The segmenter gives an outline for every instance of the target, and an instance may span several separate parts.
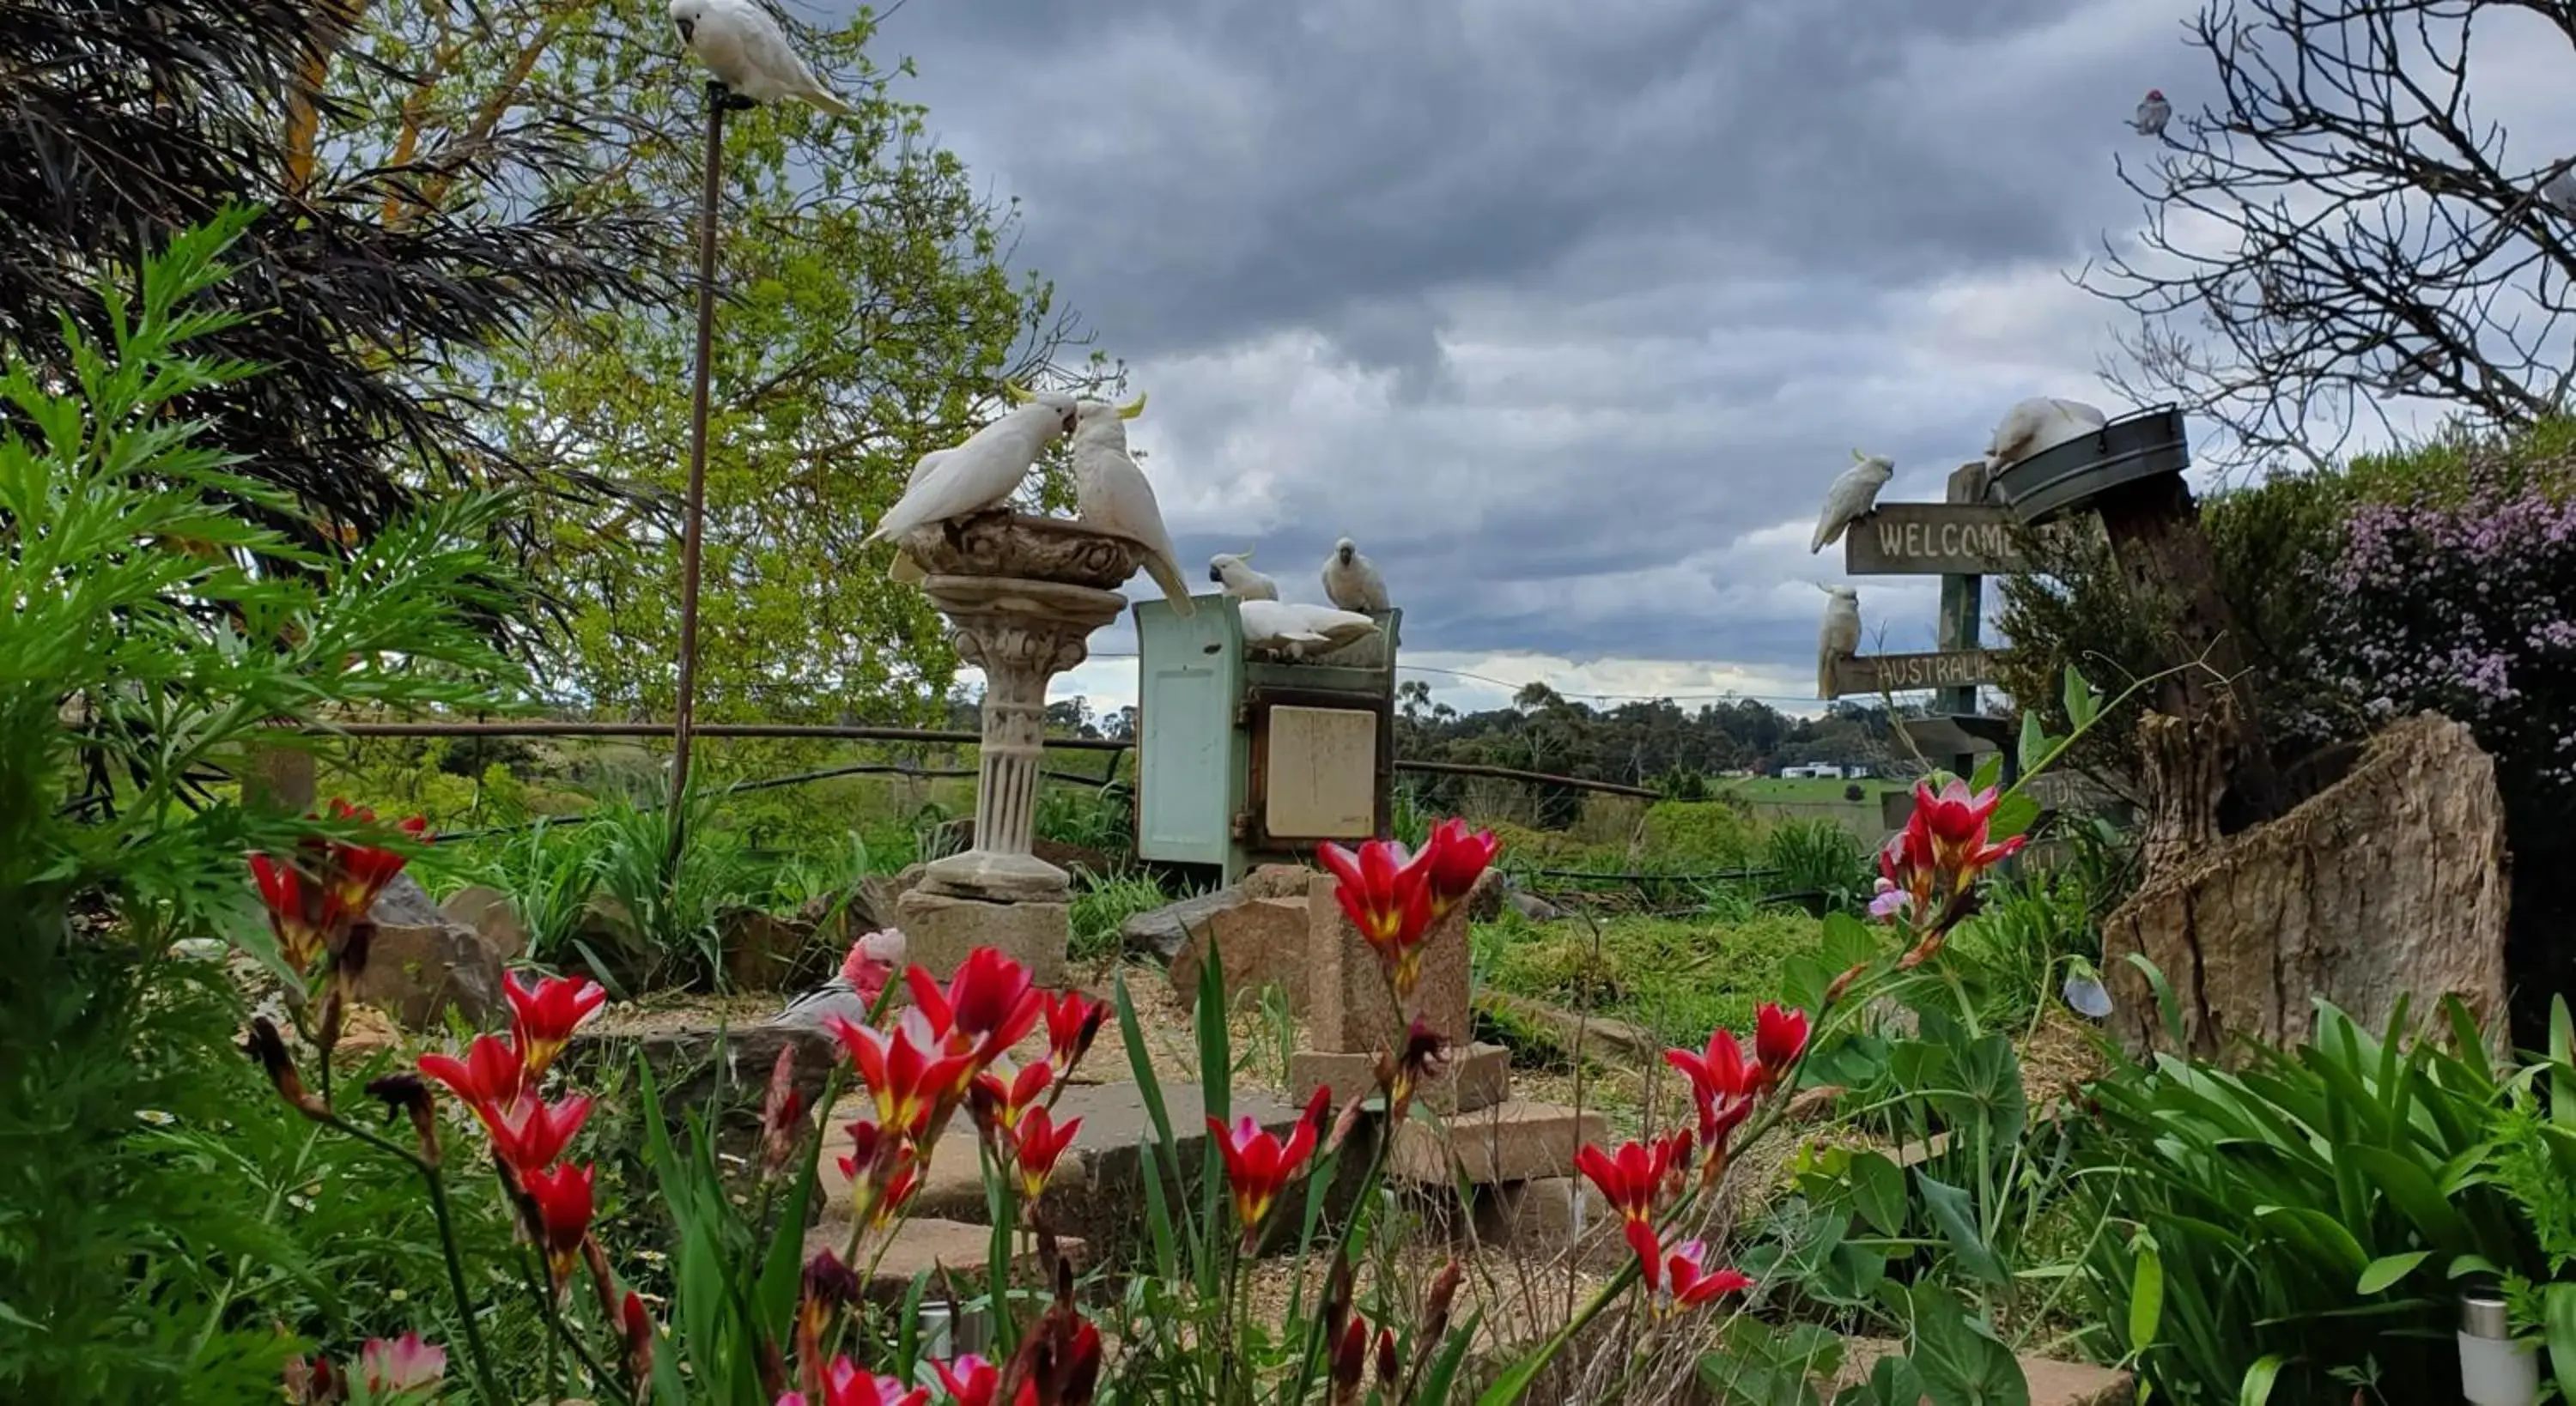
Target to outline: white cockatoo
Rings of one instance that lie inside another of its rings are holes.
[[[2576,162],[2561,164],[2554,174],[2540,185],[2539,194],[2542,200],[2562,215],[2576,220]]]
[[[1822,586],[1829,598],[1818,636],[1818,697],[1830,701],[1834,696],[1832,684],[1832,662],[1855,655],[1860,645],[1861,627],[1856,590],[1847,585]]]
[[[917,462],[910,485],[862,543],[899,538],[919,527],[969,515],[1000,505],[1012,496],[1049,442],[1072,429],[1076,419],[1076,399],[1057,392],[1033,393],[1006,382],[1011,397],[1024,403],[981,428],[960,444]]]
[[[1333,652],[1364,640],[1377,632],[1377,624],[1366,615],[1331,607],[1247,597],[1238,604],[1244,640],[1248,648],[1281,653],[1297,658]]]
[[[1071,447],[1077,516],[1085,524],[1143,547],[1143,565],[1178,617],[1195,613],[1190,591],[1180,568],[1150,483],[1128,450],[1123,422],[1141,414],[1146,400],[1141,395],[1127,407],[1093,399],[1079,400]]]
[[[1383,613],[1391,607],[1383,578],[1368,558],[1359,553],[1350,537],[1342,537],[1322,567],[1321,578],[1327,597],[1334,606],[1346,611]]]
[[[826,113],[848,117],[855,109],[825,87],[793,48],[776,20],[757,0],[670,0],[667,11],[685,45],[734,95],[754,103],[772,103],[792,97]]]
[[[2008,410],[1994,431],[1985,459],[1989,470],[2000,470],[2057,445],[2101,430],[2107,423],[2107,416],[2096,407],[2063,398],[2035,397],[2018,402]]]
[[[1248,566],[1253,550],[1249,549],[1239,554],[1217,554],[1210,559],[1208,574],[1210,580],[1223,586],[1225,593],[1242,599],[1277,601],[1279,597],[1276,580]]]
[[[2138,134],[2161,138],[2172,116],[2172,107],[2160,90],[2151,88],[2137,107],[2133,119],[2133,128]]]
[[[898,545],[895,558],[889,570],[889,578],[901,582],[916,582],[926,577],[927,573],[912,556],[909,551]],[[905,488],[908,494],[934,469],[956,451],[952,448],[930,451],[918,460],[908,476]]]
[[[1894,465],[1891,459],[1865,454],[1856,447],[1852,452],[1856,463],[1837,477],[1830,487],[1811,542],[1811,555],[1839,540],[1852,522],[1874,510],[1876,496],[1892,478]]]

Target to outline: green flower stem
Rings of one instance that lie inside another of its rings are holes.
[[[509,1398],[498,1389],[478,1323],[476,1311],[466,1279],[440,1165],[351,1123],[332,1110],[320,1122],[411,1165],[422,1176],[440,1240],[454,1302],[475,1378],[475,1390],[491,1406],[512,1406]]]

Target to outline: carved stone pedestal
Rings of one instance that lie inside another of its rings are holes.
[[[926,866],[920,885],[897,904],[911,959],[943,978],[976,946],[992,945],[1033,968],[1040,983],[1060,982],[1069,933],[1070,877],[1031,853],[1049,680],[1084,661],[1089,634],[1118,617],[1127,602],[1115,589],[1137,570],[1137,548],[1067,520],[995,512],[919,529],[903,545],[927,573],[921,587],[951,623],[959,655],[985,673],[974,843],[970,849]]]

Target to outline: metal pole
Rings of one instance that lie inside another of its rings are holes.
[[[678,807],[689,779],[695,718],[698,623],[712,353],[723,114],[734,98],[724,83],[711,78],[705,83],[706,127],[700,227],[691,439],[682,549],[682,590],[677,691],[673,729],[672,804]]]

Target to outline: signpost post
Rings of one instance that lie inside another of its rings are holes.
[[[1936,575],[1942,578],[1935,653],[1845,657],[1829,663],[1829,691],[1836,697],[1928,688],[1936,691],[1936,710],[1952,717],[1975,717],[1977,685],[1993,681],[1997,655],[1979,646],[1983,576],[2022,569],[2014,517],[2007,509],[1986,505],[1987,471],[1982,461],[1962,465],[1949,477],[1945,503],[1885,503],[1851,524],[1844,536],[1846,573],[1856,576]],[[1942,757],[1947,768],[1964,777],[1974,770],[1973,753]]]

